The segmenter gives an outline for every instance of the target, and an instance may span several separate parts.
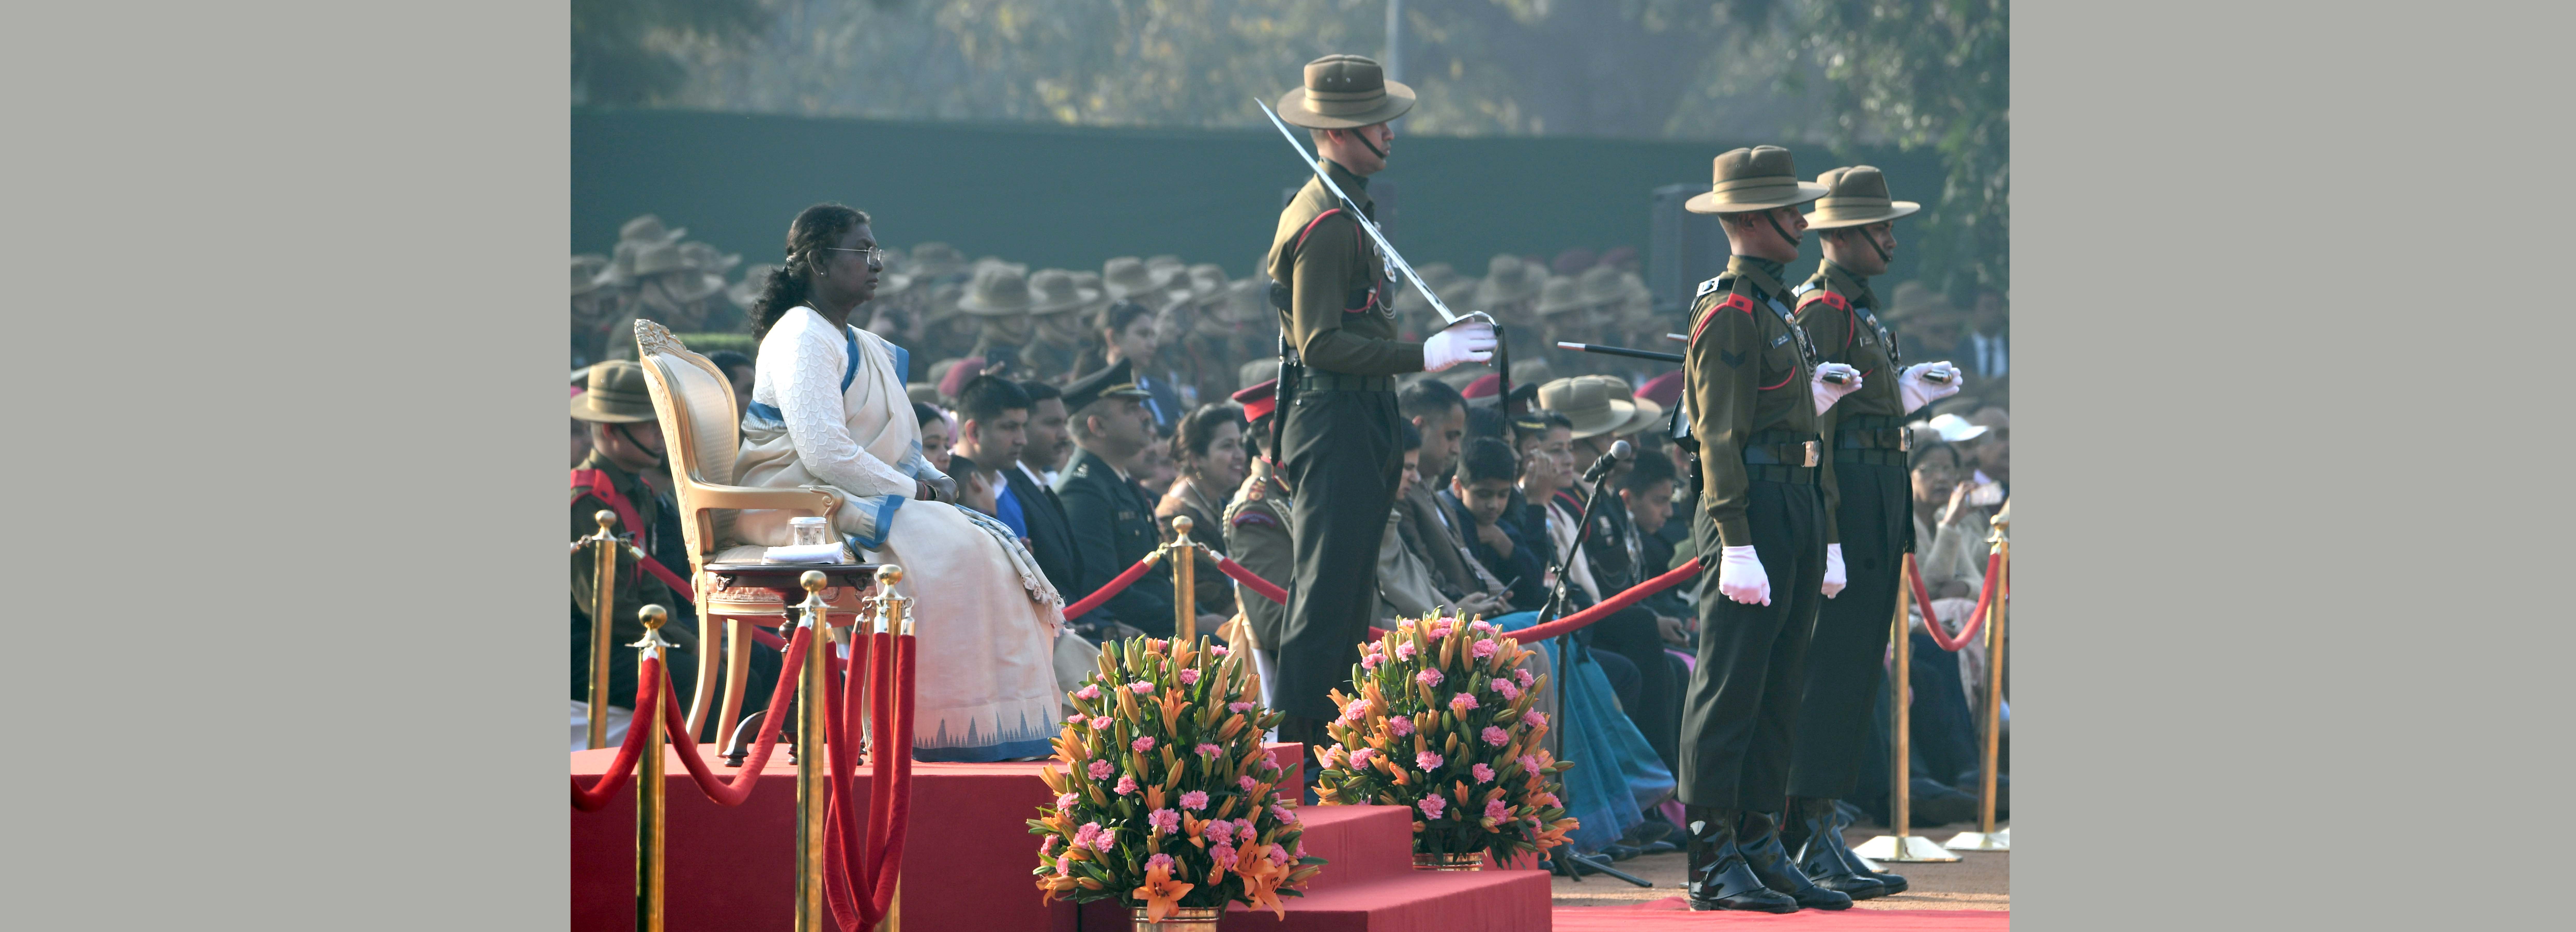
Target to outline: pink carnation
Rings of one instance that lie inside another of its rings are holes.
[[[1438,687],[1445,677],[1438,669],[1425,669],[1416,674],[1415,679],[1422,684],[1429,687]]]
[[[1116,844],[1115,837],[1118,830],[1114,828],[1103,828],[1098,833],[1093,842],[1094,850],[1105,853],[1113,849]]]
[[[1167,871],[1172,870],[1176,864],[1175,859],[1168,854],[1158,853],[1148,858],[1145,863],[1145,870],[1150,871],[1157,867],[1163,868]]]
[[[1514,678],[1524,689],[1533,685],[1536,676],[1527,668],[1519,668],[1514,671]]]
[[[1375,671],[1384,661],[1383,655],[1373,653],[1362,656],[1361,665],[1364,671]]]
[[[1292,859],[1287,850],[1286,846],[1273,844],[1266,852],[1268,858],[1274,865],[1285,866],[1290,863]]]
[[[1521,694],[1521,689],[1508,680],[1502,679],[1491,679],[1486,685],[1507,701],[1517,700]]]
[[[1341,744],[1325,748],[1319,755],[1322,764],[1328,768],[1339,767],[1346,758],[1346,750]]]
[[[1200,671],[1194,668],[1186,668],[1177,673],[1177,678],[1185,685],[1195,684],[1201,677]]]
[[[1509,743],[1511,739],[1507,732],[1497,726],[1488,726],[1482,730],[1480,735],[1485,742],[1494,747],[1500,747]]]
[[[1203,757],[1212,757],[1222,754],[1223,750],[1220,746],[1210,743],[1201,743],[1194,749],[1197,754]]]
[[[1298,817],[1295,810],[1275,803],[1268,809],[1274,818],[1282,824],[1294,824],[1298,822]]]
[[[1426,771],[1437,769],[1443,764],[1442,755],[1426,750],[1417,753],[1415,760],[1419,769]]]
[[[1416,655],[1416,649],[1411,642],[1398,643],[1395,649],[1395,656],[1402,660],[1412,660]]]
[[[1470,648],[1471,656],[1480,660],[1488,658],[1495,654],[1499,648],[1499,643],[1491,640],[1478,640]]]
[[[1452,632],[1454,623],[1451,619],[1441,618],[1433,620],[1428,632],[1428,636],[1433,639],[1445,637]]]
[[[1228,656],[1231,650],[1226,646],[1221,644],[1210,647],[1213,655],[1220,657]]]
[[[1256,707],[1256,703],[1250,702],[1234,702],[1228,704],[1227,708],[1231,712],[1240,714],[1251,710]]]
[[[1114,768],[1105,760],[1096,759],[1088,763],[1087,772],[1092,780],[1106,780],[1111,774]]]
[[[1479,762],[1472,766],[1471,772],[1477,785],[1492,781],[1495,777],[1495,772],[1487,764]]]
[[[1102,692],[1097,683],[1086,685],[1073,693],[1074,697],[1085,700],[1095,700],[1101,698]]]
[[[1217,819],[1206,823],[1203,830],[1205,836],[1212,844],[1221,845],[1230,844],[1233,837],[1234,823],[1223,819]]]
[[[1056,800],[1057,809],[1068,809],[1077,804],[1079,797],[1076,793],[1067,792],[1059,795]]]
[[[1153,693],[1155,689],[1152,683],[1145,681],[1137,681],[1128,684],[1128,688],[1134,693],[1140,695],[1145,695]]]
[[[1414,733],[1415,728],[1409,717],[1397,716],[1389,718],[1389,730],[1396,736],[1409,736]]]
[[[1131,741],[1131,749],[1140,752],[1150,751],[1155,745],[1155,739],[1150,736],[1141,736]]]
[[[1181,794],[1181,807],[1192,810],[1205,810],[1209,801],[1207,792],[1194,790]]]
[[[1524,717],[1524,720],[1535,727],[1545,727],[1549,721],[1548,717],[1545,713],[1533,711]]]
[[[1529,774],[1535,776],[1541,773],[1542,768],[1534,754],[1521,755],[1516,761]]]
[[[1370,703],[1365,699],[1353,701],[1346,705],[1340,717],[1343,723],[1355,723],[1366,717],[1370,710]]]
[[[1148,823],[1157,834],[1169,833],[1177,830],[1182,819],[1178,811],[1168,808],[1153,809],[1148,815]]]
[[[1079,727],[1084,724],[1087,720],[1086,716],[1077,713],[1069,716],[1065,719],[1065,723],[1070,726]]]
[[[1212,862],[1220,869],[1231,869],[1237,864],[1238,854],[1235,848],[1227,844],[1220,843],[1212,846],[1208,852]]]
[[[1253,791],[1258,783],[1255,777],[1248,775],[1243,775],[1238,778],[1238,784],[1244,792],[1249,793]]]
[[[1349,764],[1352,769],[1364,768],[1369,760],[1377,756],[1377,752],[1374,748],[1362,747],[1351,751],[1349,755]]]
[[[1495,799],[1487,802],[1483,811],[1484,818],[1499,823],[1508,819],[1510,807],[1500,799]]]
[[[1119,795],[1127,795],[1136,791],[1139,785],[1132,774],[1121,775],[1113,791]]]
[[[1080,827],[1075,834],[1072,843],[1076,847],[1091,847],[1095,845],[1102,831],[1102,827],[1096,822],[1087,822]]]
[[[1468,628],[1473,631],[1486,632],[1490,633],[1496,631],[1496,627],[1489,622],[1480,619],[1469,623]]]
[[[1427,796],[1420,800],[1417,805],[1427,818],[1434,820],[1441,818],[1446,802],[1445,798],[1436,794]]]
[[[1056,846],[1063,841],[1061,835],[1049,834],[1042,838],[1041,844],[1038,853],[1042,855],[1051,854]]]
[[[1462,692],[1454,696],[1450,702],[1453,710],[1461,714],[1479,707],[1479,701],[1471,694]]]

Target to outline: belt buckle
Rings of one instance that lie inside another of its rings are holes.
[[[1802,442],[1804,456],[1803,467],[1815,467],[1819,465],[1820,457],[1820,441],[1811,440]]]
[[[1902,452],[1908,452],[1911,448],[1911,429],[1901,426],[1895,429],[1899,436],[1899,442],[1898,449]]]

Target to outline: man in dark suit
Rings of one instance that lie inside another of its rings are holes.
[[[1073,539],[1070,520],[1058,495],[1020,462],[1030,446],[1032,399],[1020,384],[990,376],[980,376],[966,383],[959,393],[960,428],[956,451],[979,463],[1000,463],[1004,484],[996,493],[997,517],[1019,534],[1047,579],[1069,600],[1082,597],[1082,561]],[[1078,630],[1104,619],[1068,619]]]
[[[1063,397],[1076,450],[1053,489],[1063,502],[1082,567],[1080,583],[1067,591],[1071,599],[1086,597],[1157,548],[1160,539],[1153,517],[1153,504],[1128,471],[1154,436],[1153,417],[1141,402],[1148,394],[1134,385],[1128,364],[1123,361],[1067,386]],[[1157,637],[1171,637],[1174,630],[1172,583],[1167,567],[1159,565],[1111,599],[1100,609],[1117,623]]]

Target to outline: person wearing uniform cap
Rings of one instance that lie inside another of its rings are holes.
[[[1275,376],[1234,393],[1230,399],[1243,406],[1246,423],[1246,443],[1252,452],[1246,477],[1225,506],[1222,531],[1227,551],[1242,567],[1274,583],[1284,583],[1294,571],[1294,547],[1291,526],[1291,495],[1263,449],[1277,407]],[[1267,705],[1274,688],[1277,653],[1286,607],[1237,584],[1237,602],[1253,637],[1252,654]]]
[[[1386,261],[1348,210],[1373,211],[1365,179],[1386,167],[1395,134],[1389,122],[1409,110],[1416,98],[1412,88],[1386,79],[1377,61],[1356,55],[1329,55],[1305,65],[1303,85],[1284,94],[1275,107],[1282,121],[1310,130],[1321,168],[1350,199],[1348,208],[1318,179],[1309,181],[1282,211],[1264,264],[1272,280],[1290,360],[1283,374],[1277,458],[1294,497],[1296,568],[1286,587],[1292,596],[1278,647],[1277,704],[1286,714],[1281,740],[1318,745],[1324,738],[1323,723],[1339,714],[1327,691],[1346,684],[1377,600],[1376,557],[1399,484],[1402,465],[1393,375],[1490,360],[1496,339],[1489,323],[1463,322],[1419,342],[1397,340]]]
[[[1824,414],[1819,429],[1830,450],[1820,464],[1820,491],[1848,576],[1847,588],[1820,608],[1811,641],[1792,758],[1783,846],[1818,885],[1863,899],[1905,890],[1903,877],[1873,874],[1843,843],[1842,818],[1834,802],[1857,789],[1905,554],[1912,550],[1912,514],[1905,453],[1910,447],[1904,414],[1958,390],[1957,372],[1946,361],[1905,365],[1868,280],[1886,271],[1896,245],[1891,221],[1918,211],[1918,203],[1891,200],[1883,174],[1872,166],[1834,168],[1816,179],[1827,191],[1806,221],[1820,235],[1825,260],[1796,292],[1796,321],[1825,361],[1853,366],[1861,372],[1862,385]]]
[[[1684,363],[1688,429],[1698,446],[1700,506],[1692,516],[1701,574],[1698,659],[1688,687],[1682,731],[1680,795],[1688,810],[1690,907],[1697,910],[1740,909],[1776,912],[1851,906],[1849,896],[1815,886],[1784,852],[1779,835],[1807,646],[1821,601],[1842,587],[1842,570],[1827,558],[1834,534],[1819,493],[1820,415],[1862,382],[1850,365],[1824,362],[1794,319],[1782,273],[1797,256],[1806,220],[1795,207],[1825,195],[1826,187],[1799,182],[1788,150],[1762,146],[1729,151],[1715,158],[1713,190],[1686,201],[1687,211],[1718,214],[1733,253],[1723,274],[1697,287]]]
[[[597,512],[611,510],[619,519],[612,531],[645,553],[641,561],[630,548],[618,547],[610,638],[613,651],[606,694],[611,707],[612,743],[621,734],[637,688],[635,646],[645,633],[635,611],[648,603],[664,606],[670,613],[665,637],[688,648],[665,655],[674,684],[694,683],[696,634],[694,603],[664,580],[685,578],[689,565],[676,510],[665,493],[643,482],[644,473],[664,467],[664,442],[640,364],[621,360],[590,366],[584,391],[570,399],[570,417],[588,425],[592,452],[571,471],[571,533],[575,538],[598,533]],[[586,739],[585,714],[590,682],[593,603],[596,597],[597,551],[583,546],[571,554],[571,688],[576,743]]]
[[[975,319],[978,325],[978,336],[967,356],[988,361],[998,361],[1016,356],[1021,348],[1030,345],[1034,329],[1033,319],[1030,315],[1034,299],[1027,277],[1019,269],[1005,265],[990,265],[979,269],[959,303],[959,310]]]
[[[1161,541],[1153,518],[1154,504],[1131,473],[1136,460],[1154,438],[1152,417],[1141,404],[1148,394],[1135,386],[1129,365],[1122,361],[1070,384],[1062,396],[1076,449],[1054,485],[1070,522],[1083,570],[1077,599],[1089,596],[1155,549]],[[1154,637],[1172,637],[1174,627],[1172,581],[1168,566],[1160,563],[1101,607],[1110,620]]]
[[[1074,372],[1086,330],[1086,310],[1103,298],[1102,289],[1084,285],[1078,274],[1060,268],[1037,271],[1028,281],[1032,300],[1028,310],[1032,323],[1029,340],[1023,345],[1018,355],[1024,377],[1043,380],[1061,380]]]

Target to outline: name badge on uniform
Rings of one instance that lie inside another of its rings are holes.
[[[1780,346],[1790,340],[1792,335],[1789,333],[1784,333],[1772,339],[1770,346],[1775,348]]]

